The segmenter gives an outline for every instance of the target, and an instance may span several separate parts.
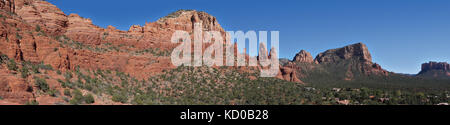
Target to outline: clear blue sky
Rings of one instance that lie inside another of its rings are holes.
[[[193,9],[206,12],[218,18],[219,23],[227,30],[241,30],[245,31],[252,30],[280,30],[280,57],[290,59],[302,49],[309,51],[314,56],[325,50],[344,46],[350,44],[360,42],[367,44],[375,62],[380,64],[384,68],[390,71],[415,74],[419,72],[421,63],[432,61],[438,61],[449,62],[450,46],[450,0],[444,0],[293,0],[289,1],[279,0],[258,0],[252,1],[246,0],[147,0],[46,0],[56,5],[67,14],[76,13],[84,17],[92,19],[94,24],[104,27],[111,25],[126,31],[131,25],[136,24],[144,25],[179,9]]]

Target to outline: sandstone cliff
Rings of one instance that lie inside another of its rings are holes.
[[[450,78],[450,64],[449,64],[446,62],[428,62],[430,63],[426,63],[422,64],[422,66],[421,70],[418,74],[418,76],[424,77],[437,78]]]
[[[310,53],[304,50],[301,50],[300,52],[296,54],[293,60],[294,62],[307,63],[313,63],[314,61],[314,60]]]
[[[220,31],[225,38],[225,31],[220,25],[216,18],[204,12],[192,10],[180,10],[160,19],[155,22],[148,22],[144,26],[134,25],[127,31],[121,31],[112,26],[105,28],[94,25],[90,19],[84,18],[77,14],[66,15],[58,8],[47,1],[39,0],[4,0],[0,2],[1,15],[0,22],[0,53],[16,61],[19,70],[26,69],[19,64],[30,63],[33,65],[50,65],[53,70],[40,71],[46,73],[29,73],[25,72],[21,79],[22,72],[9,70],[6,63],[0,65],[1,80],[0,81],[0,97],[4,98],[1,103],[5,102],[23,104],[32,100],[36,100],[42,104],[65,103],[61,98],[51,97],[38,91],[39,86],[35,86],[36,78],[44,77],[50,86],[49,89],[57,93],[61,93],[65,89],[61,84],[61,79],[65,79],[61,72],[70,72],[82,70],[89,71],[107,71],[119,73],[122,72],[138,80],[145,80],[167,70],[177,68],[172,65],[169,57],[170,53],[178,44],[172,44],[170,40],[172,33],[176,30],[184,30],[192,34],[195,23],[202,23],[202,31]],[[282,67],[280,71],[280,79],[284,79],[294,82],[302,82],[295,78],[295,72]],[[254,68],[247,68],[242,71],[253,72]],[[203,45],[203,50],[207,47]],[[67,82],[71,82],[70,78]]]
[[[301,80],[304,79],[310,79],[309,77],[321,76],[325,77],[327,76],[337,78],[336,80],[344,80],[349,81],[353,80],[358,77],[375,76],[388,76],[389,72],[385,70],[379,65],[372,62],[372,58],[370,53],[366,45],[362,43],[358,43],[350,45],[340,48],[328,50],[317,55],[315,59],[313,59],[309,52],[302,50],[298,53],[297,53],[292,62],[285,63],[285,67],[290,67],[291,69],[295,69],[297,77]]]
[[[347,46],[341,48],[328,50],[318,55],[315,60],[316,61],[319,63],[333,63],[338,62],[344,60],[352,59],[356,59],[365,62],[372,62],[372,58],[370,54],[366,45],[362,43],[359,43],[355,44]]]

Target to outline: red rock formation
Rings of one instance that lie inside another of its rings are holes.
[[[342,60],[353,59],[357,59],[364,62],[372,62],[372,58],[368,49],[366,45],[362,43],[358,43],[352,45],[346,46],[342,48],[328,50],[318,55],[315,60],[316,61],[319,63],[333,63],[338,62]]]
[[[298,80],[296,70],[288,67],[280,67],[280,71],[278,75],[276,76],[277,78],[292,82],[300,83],[304,84],[303,83],[299,78]]]
[[[449,64],[446,62],[428,62],[430,63],[426,63],[422,64],[422,66],[421,70],[418,74],[418,76],[427,77],[440,78],[438,77],[445,78],[449,78],[450,76],[450,64]]]
[[[318,55],[315,60],[317,63],[324,64],[334,64],[346,61],[351,63],[350,64],[354,66],[349,68],[346,74],[349,80],[353,77],[353,73],[349,72],[351,68],[355,68],[365,74],[368,75],[374,74],[375,75],[388,75],[388,71],[385,70],[381,68],[381,66],[377,64],[372,62],[372,58],[370,53],[366,45],[362,43],[356,43],[358,44],[354,44],[340,48],[328,50]]]
[[[29,99],[33,98],[35,96],[31,93],[33,90],[29,84],[23,79],[15,77],[15,75],[10,74],[9,75],[7,71],[4,71],[7,69],[1,69],[0,67],[0,97],[1,97],[9,102],[14,103],[19,103],[23,104],[29,101]]]
[[[66,15],[58,8],[56,6],[49,3],[45,1],[37,0],[17,0],[18,2],[16,5],[16,12],[22,19],[28,23],[33,24],[32,26],[36,26],[38,25],[43,28],[41,29],[47,33],[53,35],[61,35],[65,32],[67,25],[68,20]]]
[[[219,31],[225,34],[225,32],[217,21],[215,17],[203,12],[181,10],[162,18],[155,22],[147,23],[144,27],[136,26],[132,26],[129,31],[120,31],[111,26],[105,29],[94,25],[90,19],[83,18],[76,14],[66,15],[55,6],[45,1],[37,0],[19,0],[15,6],[17,9],[17,15],[21,17],[24,21],[28,23],[28,31],[42,29],[35,34],[31,35],[23,34],[23,40],[12,39],[19,42],[9,44],[4,46],[4,53],[19,60],[25,60],[35,62],[43,61],[60,70],[72,69],[77,66],[81,66],[81,68],[93,69],[114,70],[123,71],[139,78],[146,78],[150,74],[154,74],[160,72],[165,69],[173,68],[169,58],[165,57],[156,57],[153,55],[145,54],[141,56],[137,56],[128,52],[114,52],[104,53],[94,52],[90,50],[80,50],[66,47],[62,48],[52,39],[45,36],[66,36],[68,42],[79,42],[93,47],[105,44],[111,44],[114,46],[123,46],[127,48],[127,51],[138,51],[151,48],[163,51],[170,51],[178,45],[170,43],[171,34],[176,30],[184,30],[192,33],[194,23],[199,23],[203,24],[203,30],[208,31]],[[4,34],[3,36],[13,36],[15,32]]]
[[[15,13],[15,1],[13,0],[4,0],[0,1],[0,9],[5,10],[9,12]]]
[[[431,70],[437,70],[450,71],[450,64],[449,64],[446,62],[428,62],[430,63],[426,63],[422,64],[422,72],[425,72]]]
[[[293,60],[293,62],[308,63],[313,63],[314,61],[314,60],[310,53],[304,50],[302,50],[298,53],[297,53]]]

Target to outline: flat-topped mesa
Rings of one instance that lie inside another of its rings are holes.
[[[316,58],[315,61],[319,63],[334,63],[342,61],[342,60],[355,59],[359,60],[363,62],[372,62],[372,59],[371,54],[370,54],[366,45],[362,43],[358,43],[340,48],[328,50],[324,52],[319,54]]]
[[[314,60],[310,53],[304,50],[302,50],[298,53],[297,53],[293,60],[293,62],[306,63],[313,63],[314,61]]]
[[[450,72],[450,64],[449,64],[446,62],[428,62],[430,63],[426,63],[422,64],[421,72],[418,74],[421,74],[432,70],[436,70],[441,71]]]

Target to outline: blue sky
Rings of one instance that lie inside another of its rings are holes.
[[[76,13],[83,17],[92,19],[94,24],[104,27],[111,25],[125,31],[133,24],[143,25],[147,22],[152,22],[166,15],[179,9],[193,9],[206,12],[216,17],[224,29],[233,31],[240,30],[246,31],[251,30],[276,30],[280,31],[280,57],[292,59],[294,55],[302,49],[309,51],[314,56],[328,49],[337,48],[350,44],[360,42],[366,43],[372,54],[373,60],[387,70],[402,73],[409,73],[414,74],[419,72],[421,63],[432,61],[450,62],[450,1],[446,0],[289,0],[257,0],[253,1],[227,0],[141,0],[46,0],[56,5],[67,14]]]

